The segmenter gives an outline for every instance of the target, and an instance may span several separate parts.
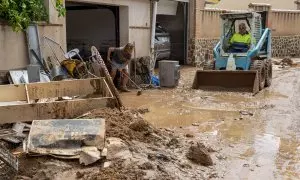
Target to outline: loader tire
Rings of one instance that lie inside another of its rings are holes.
[[[255,60],[251,62],[250,70],[257,70],[258,72],[259,88],[259,90],[261,90],[265,87],[266,79],[266,74],[265,61],[261,60]]]
[[[214,70],[214,61],[208,61],[204,63],[203,70]]]
[[[272,61],[273,60],[269,59],[267,60],[266,60],[265,64],[266,78],[265,83],[265,87],[270,87],[272,82],[272,69],[273,71],[272,66]]]

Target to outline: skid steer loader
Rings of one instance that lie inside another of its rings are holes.
[[[229,13],[221,14],[222,24],[222,34],[219,42],[213,50],[214,58],[213,62],[207,60],[204,64],[203,70],[198,70],[195,75],[193,86],[194,89],[200,89],[217,90],[224,89],[227,91],[245,91],[252,92],[255,94],[264,88],[271,85],[272,75],[271,48],[271,31],[266,26],[266,12],[247,12],[245,13]],[[234,33],[238,32],[238,27],[240,23],[246,24],[248,33],[251,35],[251,44],[246,49],[242,49],[239,47],[235,47],[230,41]]]

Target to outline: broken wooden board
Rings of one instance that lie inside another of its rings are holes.
[[[58,101],[42,103],[30,104],[11,105],[5,106],[0,106],[0,124],[20,122],[30,121],[35,120],[56,119],[60,119],[75,118],[85,113],[94,109],[101,108],[109,106],[114,99],[105,97],[107,98],[98,98],[80,99],[65,101]]]
[[[33,121],[30,132],[28,138],[27,144],[25,148],[27,153],[32,153],[42,155],[52,155],[64,157],[72,157],[77,158],[81,153],[84,149],[91,147],[98,151],[103,149],[105,144],[105,119],[51,119],[49,120],[37,120]],[[100,157],[100,151],[99,152]]]
[[[74,80],[58,81],[54,81],[46,83],[34,83],[15,85],[0,85],[0,102],[19,101],[24,101],[40,99],[47,98],[51,98],[67,96],[87,96],[96,95],[99,97],[113,97],[113,96],[104,78],[92,78],[90,79]],[[25,91],[27,87],[27,92]]]
[[[104,62],[99,52],[95,46],[92,46],[91,48],[92,58],[95,62],[99,63],[99,67],[101,67],[101,69],[99,69],[104,75],[106,81],[113,95],[116,99],[116,105],[119,109],[124,106],[122,102],[118,91],[115,86],[108,70],[105,63]]]
[[[28,89],[29,100],[30,99],[34,99],[51,98],[56,97],[71,96],[80,96],[99,95],[102,97],[112,97],[108,90],[108,87],[106,83],[104,78],[92,78],[94,79],[73,80],[59,81],[55,81],[48,83],[35,83],[29,84],[27,85]]]

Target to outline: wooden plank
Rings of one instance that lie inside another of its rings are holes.
[[[16,85],[0,85],[0,102],[19,101],[28,101],[27,93],[28,91],[29,100],[41,99],[46,98],[51,98],[67,96],[77,96],[96,95],[99,97],[112,97],[112,94],[109,89],[106,83],[104,78],[93,78],[91,79],[74,80],[60,81],[55,81],[44,83],[31,83],[27,84],[27,92],[24,84]]]
[[[28,92],[28,88],[26,84],[25,86],[25,90],[27,103],[30,103],[29,95]]]
[[[103,88],[103,97],[113,97],[112,91],[110,89],[105,79],[103,81],[102,87],[103,85],[102,90]]]
[[[102,95],[105,87],[103,85],[104,78],[93,78],[91,79],[74,80],[58,81],[54,81],[47,83],[34,83],[28,84],[28,90],[29,98],[32,100],[36,99],[49,98],[68,96],[80,96],[96,94]]]
[[[23,84],[19,84],[21,85],[0,85],[0,102],[18,101],[25,101],[27,100],[26,96],[25,85]]]
[[[92,98],[88,99],[82,99],[66,101],[59,101],[44,103],[30,104],[14,105],[4,106],[0,106],[0,124],[20,122],[36,120],[55,119],[59,119],[74,118],[79,116],[91,110],[99,108],[106,107],[113,98]]]
[[[122,106],[123,108],[123,104],[122,102],[118,91],[115,86],[107,68],[99,52],[95,46],[93,46],[91,47],[92,57],[93,59],[100,64],[101,69],[99,69],[104,75],[106,81],[109,87],[109,88],[113,94],[113,96],[116,98],[117,106],[120,110]]]

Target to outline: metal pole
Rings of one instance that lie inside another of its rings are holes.
[[[136,64],[137,60],[136,55],[136,46],[135,41],[133,42],[134,48],[134,60],[135,58],[134,65],[134,80],[136,83],[136,70],[137,66],[136,68],[137,64],[136,66],[137,62]]]
[[[152,22],[151,37],[151,50],[154,50],[155,34],[156,24],[157,6],[158,2],[159,1],[155,0],[153,2],[153,7]]]
[[[187,53],[188,55],[187,50],[188,52],[187,46],[188,42],[187,40],[187,36],[188,20],[188,3],[185,2],[183,3],[184,15],[183,19],[184,23],[183,24],[184,28],[183,26],[184,32],[184,60],[183,64],[186,64],[187,60]]]
[[[151,36],[151,55],[150,59],[151,57],[150,67],[151,65],[150,70],[150,84],[152,84],[151,79],[152,74],[154,73],[155,59],[156,59],[154,50],[155,38],[156,22],[157,11],[158,1],[160,0],[153,0],[152,3],[153,1],[152,18]],[[154,61],[154,65],[152,65],[153,63]]]

